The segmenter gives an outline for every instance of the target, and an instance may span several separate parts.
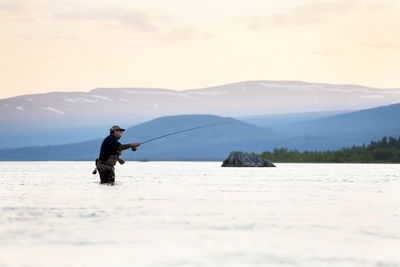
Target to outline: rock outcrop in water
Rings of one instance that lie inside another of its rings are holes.
[[[239,152],[231,152],[226,160],[223,161],[222,167],[276,167],[273,163],[263,158],[249,155]]]

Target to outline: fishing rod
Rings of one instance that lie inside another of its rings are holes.
[[[142,142],[139,143],[142,144],[150,142],[163,138],[181,133],[195,130],[204,128],[213,127],[226,124],[241,122],[246,121],[254,120],[256,119],[242,120],[237,120],[231,119],[231,120],[224,122],[217,123],[204,125],[191,128],[173,132],[160,136],[146,140]],[[132,148],[133,151],[137,150],[133,148]]]
[[[239,122],[243,122],[255,120],[261,120],[259,119],[249,119],[245,120],[231,119],[231,120],[224,122],[209,124],[195,127],[182,130],[173,132],[160,136],[146,140],[142,142],[139,143],[142,144],[154,141],[160,139],[170,136],[185,132],[187,132],[199,129],[213,127],[221,125],[235,123]],[[378,138],[382,138],[386,136],[377,136],[373,138],[375,139]],[[136,151],[136,148],[132,148],[133,151]]]

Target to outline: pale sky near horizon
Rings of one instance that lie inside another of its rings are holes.
[[[87,91],[100,87],[155,87],[179,90],[199,88],[249,80],[296,80],[340,84],[355,84],[380,88],[400,88],[400,0],[287,0],[279,1],[257,0],[168,0],[127,1],[123,0],[0,0],[0,98],[26,94],[59,91]]]

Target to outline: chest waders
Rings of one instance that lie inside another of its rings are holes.
[[[111,155],[106,162],[98,159],[96,161],[96,167],[99,173],[101,183],[114,183],[115,181],[115,177],[114,166],[115,166],[119,156],[117,155]],[[92,171],[95,175],[96,170]]]

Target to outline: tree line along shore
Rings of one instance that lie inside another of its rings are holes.
[[[350,148],[342,148],[341,150],[331,151],[305,151],[301,152],[297,150],[289,150],[285,148],[277,148],[272,151],[265,151],[260,154],[251,153],[252,156],[259,156],[265,159],[267,159],[273,162],[290,163],[400,163],[400,137],[396,138],[392,137],[384,137],[380,140],[376,141],[371,141],[370,144],[361,146],[354,146]]]

